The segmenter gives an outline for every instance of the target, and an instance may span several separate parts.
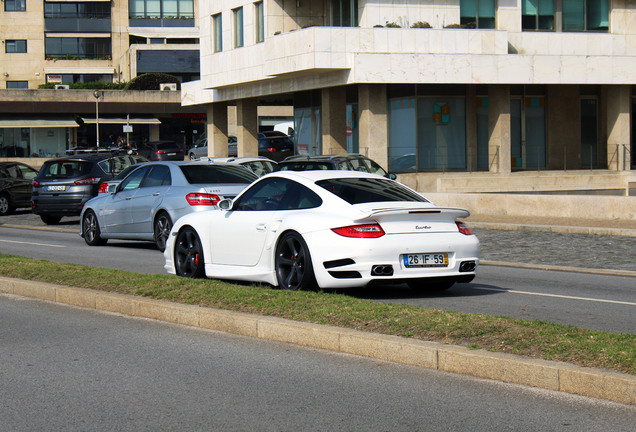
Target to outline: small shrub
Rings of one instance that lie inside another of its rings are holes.
[[[411,25],[411,28],[432,28],[432,27],[428,22],[418,21]]]
[[[385,24],[385,27],[390,28],[400,28],[402,27],[398,24],[394,22],[388,22],[388,20]]]
[[[446,29],[459,29],[464,28],[459,24],[450,24],[443,27]]]
[[[175,76],[163,73],[149,73],[138,76],[130,81],[126,86],[124,90],[159,90],[159,85],[162,83],[177,83],[177,88],[180,89],[180,80]]]

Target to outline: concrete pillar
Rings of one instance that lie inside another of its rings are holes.
[[[207,105],[207,126],[208,148],[208,157],[228,157],[228,132],[227,134],[228,125],[227,102],[218,102]]]
[[[467,171],[477,171],[478,161],[477,125],[477,106],[476,87],[473,85],[468,85],[466,95],[466,149]]]
[[[388,170],[388,118],[387,95],[387,87],[383,84],[360,84],[358,88],[359,130],[359,141],[360,153],[364,154],[378,163],[386,170]]]
[[[158,125],[150,125],[150,134],[149,141],[156,141],[160,140],[160,126]]]
[[[238,141],[237,152],[239,157],[248,156],[258,156],[258,125],[257,102],[253,97],[249,99],[242,99],[237,101],[236,109],[237,125],[237,137]]]
[[[489,171],[493,173],[502,173],[507,174],[511,172],[511,130],[510,87],[506,85],[490,85],[488,88],[488,104],[489,152]]]
[[[322,88],[321,95],[321,120],[322,144],[323,154],[342,154],[347,152],[346,139],[346,91],[343,87]]]
[[[607,87],[607,131],[608,135],[607,144],[608,169],[615,170],[629,170],[631,165],[630,144],[630,107],[631,103],[630,90],[631,86],[625,85],[615,85]]]
[[[547,87],[547,101],[546,107],[547,129],[547,168],[551,170],[581,169],[581,122],[579,86],[575,85],[553,85]]]

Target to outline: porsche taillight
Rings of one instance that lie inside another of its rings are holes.
[[[353,225],[336,228],[332,228],[332,231],[339,235],[346,237],[357,238],[377,238],[385,235],[385,233],[379,224],[375,223],[376,224],[367,224]]]
[[[217,205],[221,199],[218,195],[214,194],[202,193],[189,193],[185,197],[189,205],[193,206],[200,205]]]
[[[456,224],[458,228],[459,232],[465,235],[471,235],[472,233],[468,227],[464,222],[460,221],[455,221]]]

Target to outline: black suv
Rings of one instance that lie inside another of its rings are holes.
[[[277,171],[291,170],[295,171],[314,170],[341,170],[358,171],[376,174],[392,179],[397,177],[393,174],[389,174],[378,164],[365,156],[358,154],[341,154],[339,155],[300,155],[288,157],[279,163],[277,167]]]
[[[94,154],[79,155],[53,159],[45,161],[32,184],[31,204],[33,213],[40,215],[43,222],[47,224],[58,224],[63,216],[79,216],[85,203],[90,199],[98,194],[99,183],[111,179],[128,166],[148,160],[137,155],[98,153]]]

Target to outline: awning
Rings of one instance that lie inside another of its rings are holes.
[[[191,39],[189,38],[198,39],[199,37],[199,29],[195,27],[128,27],[128,33],[132,36],[147,38],[158,38],[181,39]]]
[[[99,124],[135,124],[156,125],[160,125],[161,121],[156,118],[152,117],[148,118],[130,117],[129,119],[125,118],[121,118],[103,117],[99,116]],[[91,117],[81,117],[82,121],[87,124],[97,124],[96,119]]]
[[[47,74],[77,74],[81,73],[86,74],[112,74],[116,71],[112,66],[108,67],[85,67],[76,66],[74,67],[45,67],[43,71]]]
[[[0,128],[51,128],[74,127],[80,127],[73,117],[54,117],[42,116],[36,117],[22,116],[18,117],[18,116],[7,118],[4,114],[3,117],[0,121]]]

